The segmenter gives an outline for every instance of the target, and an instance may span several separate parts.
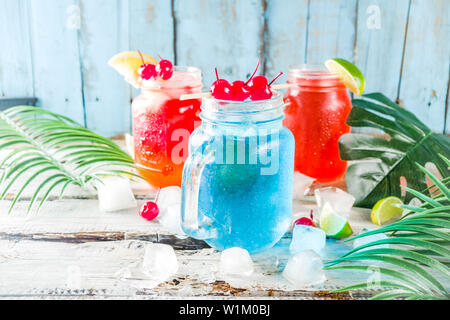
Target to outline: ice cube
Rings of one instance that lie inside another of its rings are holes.
[[[414,197],[408,204],[409,206],[416,207],[420,207],[422,205],[422,201],[416,197]]]
[[[151,279],[159,281],[166,281],[167,279],[178,271],[178,264],[176,255],[173,249],[170,245],[155,243],[151,243],[146,246],[145,251],[144,257],[142,265],[142,269],[143,273],[150,277]]]
[[[226,274],[244,275],[247,276],[252,274],[254,270],[254,265],[252,260],[247,250],[238,247],[234,247],[225,250],[221,253],[219,269],[221,273]]]
[[[408,203],[408,206],[415,207],[420,207],[422,204],[421,200],[415,197]],[[408,209],[405,209],[402,214],[402,217],[410,214],[412,211]]]
[[[353,248],[356,248],[363,245],[376,241],[385,239],[389,238],[383,233],[379,233],[381,234],[376,234],[359,238],[354,240],[353,243]],[[382,248],[389,248],[389,244],[380,244],[382,245],[379,245],[368,247],[361,250],[366,250]],[[366,228],[365,228],[358,234],[362,234],[373,230]]]
[[[167,229],[171,233],[178,235],[184,236],[185,234],[181,226],[181,204],[175,204],[165,208],[160,208],[160,213],[157,218],[157,221]]]
[[[355,197],[348,193],[338,188],[334,187],[325,187],[327,188],[322,188],[314,190],[316,201],[320,212],[327,201],[338,214],[343,215],[350,212],[353,205],[355,201]]]
[[[293,198],[296,199],[303,197],[307,192],[312,183],[316,180],[315,179],[305,175],[298,172],[294,172],[293,185]]]
[[[323,269],[323,264],[319,255],[315,251],[311,250],[306,250],[298,253],[293,256],[289,259],[287,264],[282,274],[282,276],[297,287],[302,287],[316,285],[320,284],[324,282],[326,278]]]
[[[174,205],[181,204],[181,188],[177,186],[169,186],[171,187],[161,188],[159,191],[157,197],[156,202],[160,210],[165,210],[164,209]]]
[[[326,241],[326,233],[322,230],[318,228],[310,226],[302,225],[295,225],[293,231],[293,237],[292,241],[290,245],[290,253],[295,254],[307,250],[314,250],[317,254],[321,254],[322,249],[325,247]]]
[[[99,203],[99,207],[101,211],[109,212],[121,210],[131,208],[136,208],[137,204],[134,196],[132,191],[129,179],[120,177],[113,176],[101,179],[103,183],[97,181],[95,184],[97,190]]]

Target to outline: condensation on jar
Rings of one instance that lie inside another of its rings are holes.
[[[290,68],[288,74],[288,83],[296,85],[288,89],[284,97],[286,103],[284,125],[291,130],[295,139],[295,170],[310,177],[314,178],[319,182],[330,182],[338,180],[344,176],[347,166],[347,162],[340,159],[338,141],[343,134],[350,132],[350,127],[346,124],[346,120],[351,110],[351,100],[347,89],[337,76],[327,71],[325,67],[312,65],[302,65],[302,66]]]
[[[194,99],[182,101],[179,99],[181,95],[201,92],[202,86],[201,70],[194,67],[187,67],[175,66],[173,76],[168,80],[157,79],[145,80],[142,85],[140,95],[133,100],[132,107],[132,117],[134,144],[135,162],[141,175],[147,179],[150,184],[157,188],[176,185],[181,186],[182,166],[188,155],[188,140],[190,133],[201,123],[200,116],[201,99]]]

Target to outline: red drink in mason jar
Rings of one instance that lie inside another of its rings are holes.
[[[140,174],[147,179],[150,184],[157,188],[169,186],[180,186],[184,161],[187,157],[188,139],[190,134],[201,122],[199,117],[201,103],[201,99],[194,99],[182,101],[178,98],[183,94],[201,93],[202,86],[201,71],[196,68],[175,66],[173,76],[168,80],[157,79],[143,80],[141,90],[141,94],[132,101],[132,115],[134,146],[134,158]]]
[[[291,130],[295,139],[295,170],[310,177],[315,178],[317,182],[330,182],[338,180],[345,174],[347,163],[340,159],[338,141],[343,134],[350,132],[350,128],[345,122],[351,110],[351,100],[346,88],[336,75],[332,74],[323,67],[306,65],[298,68],[290,68],[287,82],[296,85],[288,89],[284,99],[286,103],[284,125]]]

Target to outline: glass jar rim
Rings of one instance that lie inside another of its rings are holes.
[[[337,79],[338,75],[329,71],[323,64],[311,64],[305,63],[307,64],[292,65],[294,66],[289,67],[288,73],[288,77],[298,78],[313,79]]]
[[[191,87],[197,87],[202,86],[202,74],[200,69],[196,67],[192,66],[181,66],[175,65],[173,67],[174,73],[185,74],[190,75],[189,79],[182,79],[185,81],[181,81],[174,76],[167,80],[163,80],[159,78],[155,79],[143,80],[141,88],[146,89],[164,88],[168,88]]]

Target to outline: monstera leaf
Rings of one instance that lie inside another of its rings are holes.
[[[417,190],[423,190],[427,188],[425,174],[416,166],[416,162],[423,166],[428,162],[434,163],[443,176],[449,176],[449,167],[439,155],[440,154],[450,159],[450,138],[441,134],[434,133],[411,112],[396,104],[381,93],[365,94],[362,99],[354,99],[352,110],[347,120],[347,124],[353,127],[364,127],[380,129],[388,136],[383,137],[359,133],[344,134],[339,141],[340,155],[343,160],[351,161],[347,170],[346,177],[347,190],[356,197],[356,205],[363,207],[371,207],[380,199],[392,195],[401,197],[400,178],[404,177],[409,188]],[[409,201],[414,196],[407,193],[405,201]]]

